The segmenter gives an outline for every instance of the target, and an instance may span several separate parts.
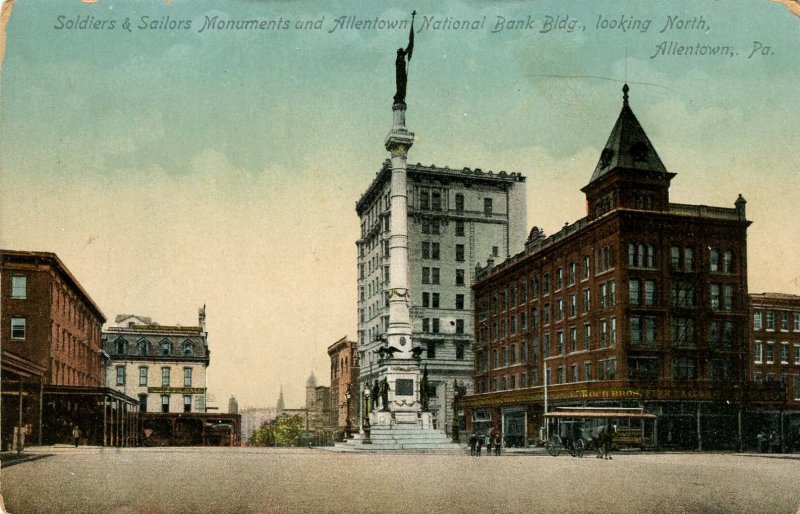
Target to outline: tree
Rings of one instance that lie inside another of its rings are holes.
[[[299,446],[304,430],[304,419],[298,415],[290,416],[284,415],[273,420],[263,423],[258,429],[254,430],[250,437],[249,442],[253,446]]]

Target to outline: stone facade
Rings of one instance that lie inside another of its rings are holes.
[[[497,172],[408,164],[407,169],[407,240],[412,345],[422,349],[420,364],[428,366],[431,388],[430,406],[436,428],[450,431],[453,413],[452,404],[454,380],[471,387],[473,327],[470,289],[476,264],[493,257],[504,258],[522,250],[525,238],[526,200],[524,177],[516,173]],[[359,380],[361,388],[379,378],[377,349],[386,343],[389,326],[390,280],[390,217],[391,165],[387,160],[355,208],[361,220],[361,237],[358,241],[358,326]]]
[[[103,332],[103,343],[105,351],[110,357],[106,374],[106,385],[138,400],[140,413],[206,413],[206,370],[209,364],[208,334],[205,330],[205,309],[202,307],[198,326],[170,326],[160,325],[146,317],[131,315],[120,315],[115,318],[115,323]]]

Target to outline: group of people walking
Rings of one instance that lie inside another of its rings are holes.
[[[486,434],[477,434],[474,432],[469,436],[470,456],[481,456],[483,446],[485,445],[487,450],[487,455],[492,455],[492,449],[494,449],[494,455],[499,456],[502,448],[502,438],[500,433],[498,432]]]

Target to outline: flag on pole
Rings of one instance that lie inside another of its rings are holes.
[[[417,11],[413,11],[412,16],[412,21],[409,36],[409,43],[406,51],[408,60],[410,61],[412,57],[414,44],[414,32],[413,28],[414,22],[414,17]]]

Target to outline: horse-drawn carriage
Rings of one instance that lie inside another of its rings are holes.
[[[551,455],[556,456],[564,449],[573,456],[582,457],[585,451],[596,450],[599,456],[604,455],[612,448],[629,447],[646,448],[651,438],[647,435],[648,421],[656,419],[656,415],[645,412],[643,408],[575,407],[559,407],[554,411],[543,414],[548,428],[544,446]]]

